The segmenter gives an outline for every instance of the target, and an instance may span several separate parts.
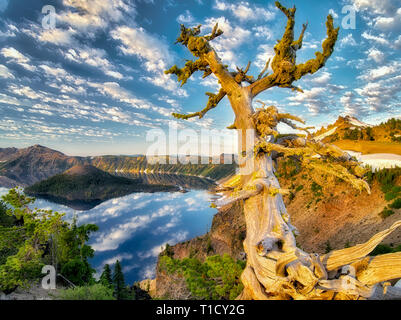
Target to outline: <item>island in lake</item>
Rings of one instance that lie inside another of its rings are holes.
[[[29,195],[46,199],[57,203],[64,204],[76,210],[88,210],[107,200],[114,198],[124,196],[136,192],[144,192],[148,193],[159,192],[180,191],[179,187],[171,185],[153,184],[146,183],[140,178],[133,179],[110,174],[90,165],[84,165],[78,164],[62,173],[36,183],[29,187],[25,188],[25,192]]]

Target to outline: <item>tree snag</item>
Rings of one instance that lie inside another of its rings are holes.
[[[272,155],[295,156],[306,167],[339,177],[360,191],[370,192],[369,186],[362,178],[365,172],[356,160],[335,146],[327,145],[302,135],[278,136],[277,125],[281,122],[295,129],[306,131],[311,128],[298,127],[294,122],[305,123],[299,118],[289,114],[280,114],[275,106],[266,107],[264,103],[255,111],[252,104],[255,96],[272,87],[288,88],[301,93],[303,91],[292,84],[307,74],[313,74],[323,67],[333,52],[340,28],[334,28],[332,15],[326,18],[327,37],[322,44],[322,51],[315,54],[315,58],[297,65],[296,54],[302,47],[302,43],[307,24],[303,25],[301,35],[295,41],[294,32],[296,7],[287,9],[277,1],[276,6],[288,18],[283,38],[275,45],[275,55],[272,61],[267,61],[266,66],[256,78],[248,75],[250,64],[243,70],[229,71],[227,66],[222,63],[210,42],[223,34],[216,24],[210,35],[201,36],[201,25],[191,29],[181,25],[181,33],[177,40],[191,52],[196,60],[187,62],[183,68],[174,66],[164,73],[175,74],[182,86],[196,71],[202,71],[204,79],[213,73],[217,78],[221,87],[217,94],[207,93],[209,100],[206,107],[199,112],[184,115],[172,114],[175,118],[186,119],[196,117],[203,118],[207,112],[216,107],[226,95],[235,114],[235,122],[229,128],[238,130],[241,139],[239,144],[240,172],[225,185],[225,196],[214,204],[221,206],[240,200],[244,201],[244,210],[247,232],[244,246],[247,256],[247,265],[241,277],[244,287],[239,299],[390,299],[401,298],[400,290],[390,286],[385,281],[401,277],[401,254],[395,253],[371,258],[367,256],[385,237],[401,225],[399,221],[390,228],[379,233],[367,242],[347,249],[333,251],[323,256],[307,253],[297,248],[295,238],[296,228],[292,226],[282,198],[286,190],[281,189],[275,174]],[[255,141],[253,145],[246,145],[245,134],[251,130]],[[265,74],[271,62],[273,74]]]

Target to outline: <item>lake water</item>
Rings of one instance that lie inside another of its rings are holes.
[[[60,212],[65,212],[67,221],[73,218],[73,214],[77,215],[79,224],[92,223],[99,226],[99,231],[93,234],[89,243],[95,250],[95,256],[90,262],[99,275],[105,263],[112,265],[118,259],[122,264],[125,279],[127,284],[131,284],[136,281],[154,277],[157,258],[162,246],[168,243],[172,245],[206,233],[210,228],[216,209],[210,208],[210,200],[212,196],[209,192],[201,190],[193,190],[186,193],[175,192],[171,193],[137,193],[107,201],[88,211],[77,211],[65,206],[40,199],[36,200],[35,207],[54,210]],[[0,195],[7,193],[8,189],[0,187]]]

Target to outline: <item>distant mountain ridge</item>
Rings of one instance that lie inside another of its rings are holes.
[[[392,118],[378,125],[371,125],[363,122],[354,117],[348,116],[344,117],[340,116],[335,123],[322,128],[314,133],[313,135],[316,140],[321,140],[327,142],[334,142],[334,141],[347,139],[352,140],[378,141],[397,142],[397,138],[397,137],[401,136],[401,120]]]
[[[207,164],[168,164],[148,163],[146,156],[106,156],[86,157],[68,156],[58,151],[39,145],[35,145],[30,147],[21,149],[13,148],[0,148],[0,185],[8,187],[12,185],[18,185],[27,186],[43,180],[55,175],[60,174],[77,165],[91,165],[102,170],[113,174],[118,173],[160,173],[177,174],[206,177],[215,180],[221,179],[235,172],[235,164],[215,164],[211,163]]]
[[[342,117],[340,116],[334,124],[322,128],[313,134],[313,139],[327,143],[332,143],[344,150],[349,150],[362,153],[362,154],[385,153],[391,153],[401,155],[401,120],[393,118],[390,119],[377,125],[370,125],[360,121],[357,118],[348,116]]]

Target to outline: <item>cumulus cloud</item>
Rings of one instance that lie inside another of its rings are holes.
[[[30,64],[31,60],[26,56],[14,48],[12,47],[4,47],[0,52],[0,54],[4,56],[3,57],[7,58],[9,63],[10,62],[15,63],[32,72],[36,71],[36,67]]]
[[[264,68],[268,60],[274,58],[275,54],[273,46],[265,44],[263,44],[259,46],[257,50],[258,52],[256,56],[255,65],[256,66],[261,70]],[[270,71],[271,69],[271,64],[270,62],[269,69]],[[272,62],[272,61],[273,60],[269,61]]]
[[[348,35],[342,38],[339,42],[341,48],[349,46],[356,46],[357,44],[351,33],[348,34]]]
[[[193,23],[195,19],[194,18],[189,10],[186,10],[186,11],[178,16],[176,20],[177,20],[178,23],[183,24],[191,24]]]
[[[385,59],[385,54],[381,51],[375,48],[370,48],[367,52],[368,59],[375,61],[377,63],[382,63]]]
[[[320,87],[315,87],[309,90],[305,89],[303,93],[299,93],[295,95],[288,98],[288,100],[292,102],[292,105],[303,105],[307,107],[309,111],[312,115],[316,115],[325,110],[328,106],[328,93],[326,88]]]
[[[11,71],[5,66],[0,64],[0,76],[1,78],[10,79],[15,79],[15,78]]]
[[[102,49],[93,48],[86,46],[74,49],[72,48],[65,52],[63,50],[62,53],[66,59],[75,62],[79,64],[84,64],[101,70],[107,75],[114,78],[120,80],[124,78],[122,74],[116,70],[114,66],[108,61],[106,51]]]
[[[242,21],[257,20],[261,20],[270,21],[274,19],[275,15],[274,11],[270,11],[264,7],[256,6],[258,5],[253,5],[246,1],[242,1],[233,3],[231,3],[221,0],[216,0],[214,8],[221,11],[228,11],[237,18]]]
[[[401,68],[401,62],[399,61],[394,61],[392,63],[375,68],[366,70],[359,78],[363,80],[376,80],[383,77],[397,73],[399,73]]]
[[[364,12],[372,17],[373,23],[374,28],[384,31],[396,31],[401,29],[401,11],[400,4],[398,0],[352,0],[355,7],[360,11]]]
[[[173,63],[173,57],[166,42],[151,34],[141,27],[135,28],[137,27],[120,26],[110,33],[113,39],[120,42],[121,44],[119,48],[123,54],[137,56],[143,63],[143,68],[151,74],[141,78],[155,85],[166,89],[172,91],[181,96],[187,96],[186,91],[178,87],[178,83],[172,79],[170,75],[164,74],[164,71],[168,69]]]
[[[88,33],[89,32],[93,33],[97,31],[97,29],[104,29],[111,23],[121,21],[128,13],[130,17],[135,16],[135,9],[133,6],[122,0],[110,0],[106,1],[102,0],[94,0],[90,1],[82,0],[63,0],[63,5],[70,9],[62,12],[57,16],[58,20],[67,24],[76,30]],[[93,37],[93,34],[89,35]]]
[[[239,64],[238,53],[242,45],[251,40],[251,31],[247,29],[243,28],[238,25],[234,26],[225,17],[221,17],[217,18],[210,18],[206,19],[205,23],[205,27],[210,31],[218,22],[219,28],[225,33],[213,41],[213,46],[224,63],[228,63],[231,68],[235,68],[235,66]]]
[[[365,31],[364,31],[361,36],[365,39],[372,41],[384,46],[390,46],[390,41],[385,38],[383,37],[385,36],[378,36],[372,35],[372,34]]]

